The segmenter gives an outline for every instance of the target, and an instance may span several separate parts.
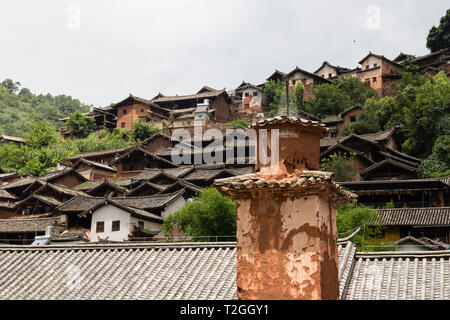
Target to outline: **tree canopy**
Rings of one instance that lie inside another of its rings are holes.
[[[58,119],[66,117],[76,111],[87,112],[90,108],[78,100],[66,95],[53,96],[49,94],[43,95],[42,94],[36,95],[32,93],[28,88],[23,87],[19,90],[21,86],[20,82],[7,79],[0,83],[0,134],[21,137],[25,137],[27,130],[31,123],[35,122],[44,121],[51,125],[56,133],[62,123]]]
[[[427,39],[426,46],[433,52],[439,51],[439,50],[450,47],[450,9],[448,9],[445,16],[440,19],[440,23],[438,27],[434,26],[430,29]]]
[[[194,201],[188,202],[179,210],[173,213],[166,218],[163,223],[162,229],[169,238],[174,231],[180,231],[192,237],[194,241],[216,241],[216,236],[220,237],[235,236],[236,232],[236,204],[228,198],[221,195],[217,189],[213,188],[205,188],[200,195]],[[223,238],[217,238],[218,241],[223,241]]]
[[[94,132],[95,126],[95,120],[92,118],[84,115],[78,111],[70,115],[70,117],[65,124],[72,134],[77,138],[87,138],[90,134]]]
[[[315,96],[307,102],[306,111],[319,117],[319,118],[323,118],[329,115],[337,115],[346,109],[354,105],[354,103],[348,95],[344,91],[333,84],[322,84],[313,87],[312,91]]]

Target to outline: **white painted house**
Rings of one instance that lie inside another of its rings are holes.
[[[89,210],[89,212],[92,216],[91,221],[91,229],[88,235],[89,241],[96,242],[100,239],[107,239],[113,241],[128,241],[137,227],[145,229],[156,233],[160,232],[163,219],[159,216],[140,209],[132,208],[118,203],[110,199],[106,199],[104,202]]]

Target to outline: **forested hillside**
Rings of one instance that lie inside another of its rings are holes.
[[[76,111],[84,112],[88,111],[90,106],[84,104],[77,99],[64,95],[53,96],[49,94],[44,95],[42,94],[37,95],[32,93],[29,89],[22,87],[19,82],[15,82],[9,78],[0,83],[0,134],[21,137],[25,137],[27,130],[31,123],[42,121],[48,121],[56,131],[61,125],[57,118],[65,117]]]

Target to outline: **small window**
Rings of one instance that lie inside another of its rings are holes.
[[[144,227],[144,222],[142,221],[138,221],[138,227],[141,229],[145,228]]]
[[[292,80],[292,85],[295,85],[296,84],[296,80]]]
[[[372,80],[372,82],[377,82],[377,78],[375,77],[373,77]]]
[[[356,120],[356,118],[354,117],[350,117],[350,122],[355,122]]]
[[[376,64],[378,63],[374,63],[374,68],[377,68],[378,65]]]
[[[125,109],[123,109],[123,114],[127,114],[127,110]]]
[[[245,97],[249,97],[249,93],[247,92],[245,92]]]
[[[327,77],[331,78],[332,77],[332,73],[329,73],[329,76]]]
[[[367,70],[371,67],[369,65],[366,65],[366,70]]]
[[[258,92],[254,91],[256,92],[253,92],[253,96],[255,97],[258,96]]]
[[[370,79],[368,78],[364,80],[366,81],[365,82],[368,84],[370,84]]]
[[[141,109],[141,113],[144,113],[144,109]]]
[[[96,233],[103,233],[104,231],[104,222],[102,221],[98,221],[96,224]]]
[[[121,128],[125,128],[125,122],[121,122]]]
[[[112,224],[112,232],[120,231],[120,220],[118,221],[113,221]]]

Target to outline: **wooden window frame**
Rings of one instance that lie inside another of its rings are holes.
[[[112,232],[116,232],[120,231],[120,220],[115,220],[117,221],[112,221],[112,226],[111,230]]]
[[[103,221],[97,221],[96,224],[96,233],[104,233],[104,228],[105,222]],[[100,227],[101,225],[101,229]]]

